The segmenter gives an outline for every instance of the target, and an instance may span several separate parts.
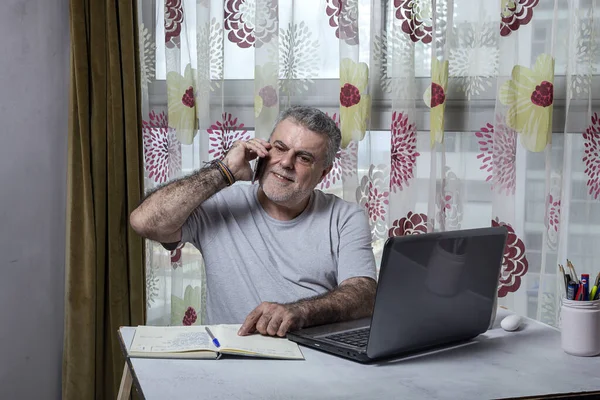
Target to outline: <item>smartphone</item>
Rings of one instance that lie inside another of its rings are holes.
[[[264,169],[264,165],[266,162],[266,157],[258,157],[256,160],[254,168],[252,180],[252,184],[260,178],[262,174]]]

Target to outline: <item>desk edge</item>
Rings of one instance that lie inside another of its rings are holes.
[[[134,385],[137,391],[143,400],[147,399],[146,398],[132,363],[131,358],[128,353],[128,349],[125,344],[124,340],[121,333],[121,329],[124,326],[120,326],[118,330],[118,335],[121,349],[133,379]],[[126,327],[135,329],[135,327]]]

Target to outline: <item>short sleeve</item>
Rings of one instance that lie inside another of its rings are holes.
[[[211,240],[211,236],[207,235],[208,229],[213,223],[212,218],[213,220],[218,213],[218,198],[221,194],[217,193],[205,201],[191,213],[182,226],[182,237],[180,243],[181,244],[189,243],[193,245],[200,251],[202,251],[202,246],[205,246],[209,244]]]
[[[340,284],[345,280],[355,277],[368,277],[376,279],[376,271],[375,258],[373,252],[370,228],[367,217],[364,211],[356,206],[351,212],[349,216],[340,227],[340,235],[338,261],[338,284]]]

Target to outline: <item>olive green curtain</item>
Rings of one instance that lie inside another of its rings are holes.
[[[66,304],[63,362],[63,399],[116,399],[124,361],[118,342],[118,326],[144,324],[145,318],[144,241],[129,228],[128,215],[139,203],[142,195],[141,121],[138,43],[137,5],[135,0],[70,0],[71,69],[68,154]]]

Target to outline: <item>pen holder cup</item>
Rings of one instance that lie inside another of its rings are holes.
[[[588,301],[581,301],[569,300],[563,297],[561,308],[561,348],[568,354],[576,356],[595,356],[600,354],[600,300]]]

